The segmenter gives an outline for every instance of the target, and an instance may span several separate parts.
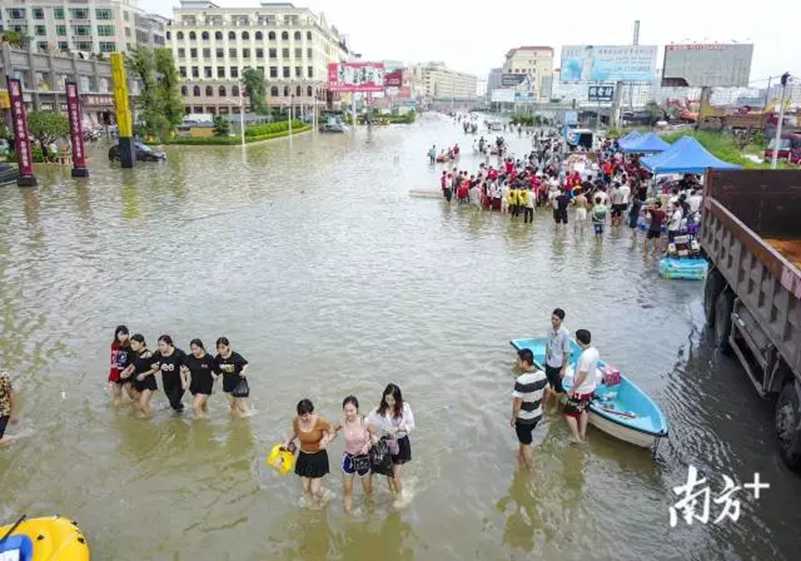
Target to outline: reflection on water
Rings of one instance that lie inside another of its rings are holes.
[[[546,210],[530,226],[493,213],[408,196],[409,189],[436,188],[440,169],[424,164],[430,144],[471,144],[451,123],[429,116],[416,125],[377,128],[352,135],[303,136],[246,147],[167,147],[168,162],[123,170],[108,164],[103,146],[91,147],[91,178],[77,181],[64,169],[41,169],[38,189],[0,189],[0,365],[13,371],[23,407],[23,440],[13,450],[0,452],[0,518],[61,513],[77,519],[86,530],[96,559],[334,560],[491,559],[585,560],[590,559],[791,559],[801,515],[786,510],[784,497],[799,496],[800,480],[782,467],[772,444],[770,404],[758,401],[738,365],[716,354],[704,334],[700,284],[661,280],[628,231],[609,232],[602,243],[572,227],[556,230]],[[589,328],[603,356],[633,378],[665,408],[672,431],[656,458],[590,429],[588,446],[569,447],[563,419],[548,416],[537,430],[536,468],[532,474],[515,471],[515,436],[506,423],[513,377],[510,338],[543,334],[554,306],[566,308],[569,329]],[[279,477],[263,464],[268,449],[285,437],[296,401],[308,396],[329,419],[339,417],[342,397],[356,393],[366,410],[375,406],[387,381],[399,383],[415,412],[418,428],[412,436],[414,460],[404,471],[413,501],[398,512],[382,480],[371,502],[356,494],[360,515],[345,517],[338,464],[342,441],[332,443],[329,486],[335,497],[320,513],[297,508],[301,490],[295,476]],[[153,347],[158,336],[168,332],[184,350],[193,336],[211,342],[225,334],[249,360],[256,416],[231,422],[223,395],[212,395],[208,421],[173,414],[158,394],[154,420],[136,420],[128,406],[114,411],[105,390],[108,344],[119,322],[143,333]],[[744,482],[757,470],[773,487],[758,503],[745,502],[738,525],[667,529],[672,487],[683,482],[690,463],[717,480],[724,473]],[[478,162],[466,152],[458,165],[473,170]],[[511,140],[520,155],[528,144],[525,137]]]

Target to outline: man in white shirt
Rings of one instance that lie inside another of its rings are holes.
[[[584,442],[586,438],[586,430],[588,422],[588,415],[587,408],[591,400],[596,387],[596,373],[598,366],[599,354],[596,348],[591,345],[591,333],[587,330],[581,329],[576,331],[576,339],[582,351],[578,361],[572,387],[568,395],[568,401],[564,411],[566,421],[572,432],[574,442]]]
[[[548,407],[549,402],[554,398],[558,401],[565,392],[562,383],[570,358],[571,352],[569,331],[564,327],[563,322],[566,314],[562,308],[557,308],[552,312],[551,321],[551,328],[548,332],[545,351],[545,371],[548,382],[548,387],[545,393],[545,406]]]
[[[622,220],[623,212],[625,211],[626,205],[622,205],[623,197],[619,182],[614,182],[610,195],[610,199],[612,207],[612,217],[611,222],[612,226],[619,226]]]

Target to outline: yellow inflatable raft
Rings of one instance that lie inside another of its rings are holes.
[[[6,539],[0,542],[0,560],[39,561],[90,561],[90,554],[88,544],[76,522],[56,516],[22,520]],[[0,540],[12,529],[13,524],[0,527]]]

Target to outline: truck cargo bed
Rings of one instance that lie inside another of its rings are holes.
[[[773,238],[765,238],[765,242],[769,244],[797,267],[801,270],[801,239]]]

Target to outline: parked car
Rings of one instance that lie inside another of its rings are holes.
[[[154,150],[148,146],[139,142],[134,142],[135,157],[137,161],[159,161],[166,160],[166,154],[160,151]],[[119,145],[110,147],[108,155],[110,161],[120,160],[120,156]]]

